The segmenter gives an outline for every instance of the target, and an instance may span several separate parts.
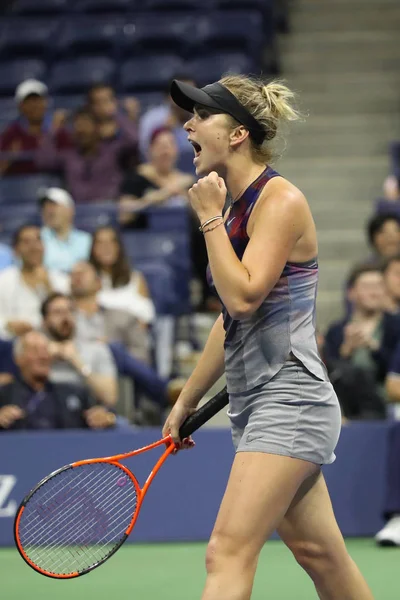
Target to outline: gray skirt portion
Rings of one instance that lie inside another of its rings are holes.
[[[329,380],[323,381],[314,376],[293,355],[275,376],[266,383],[249,391],[230,395],[228,415],[231,421],[233,442],[237,452],[249,451],[276,454],[305,460],[319,465],[332,463],[335,459],[334,450],[339,438],[341,426],[341,413],[337,397]]]

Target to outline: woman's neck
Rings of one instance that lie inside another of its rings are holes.
[[[223,175],[229,193],[233,201],[237,200],[244,192],[261,174],[265,170],[266,165],[257,164],[251,161],[241,161],[240,163],[227,167],[225,175]]]

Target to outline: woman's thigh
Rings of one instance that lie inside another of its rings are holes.
[[[216,553],[233,554],[247,553],[250,561],[257,555],[265,541],[282,520],[303,481],[319,470],[317,466],[309,462],[289,457],[258,452],[238,452],[235,457],[228,483],[220,508],[211,538]]]
[[[323,476],[321,472],[313,475],[303,482],[294,498],[285,515],[278,527],[278,532],[281,538],[300,560],[302,556],[312,558],[312,556],[330,556],[331,560],[342,557],[346,551],[343,538],[336,521],[327,487]]]

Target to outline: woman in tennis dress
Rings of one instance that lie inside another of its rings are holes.
[[[340,434],[341,416],[338,401],[317,350],[315,335],[315,303],[318,274],[316,229],[307,201],[302,193],[269,166],[271,158],[270,142],[275,136],[280,122],[295,120],[298,116],[291,104],[293,93],[279,82],[265,83],[242,76],[228,76],[199,90],[177,80],[172,84],[171,95],[177,105],[195,114],[184,126],[194,147],[196,172],[201,178],[189,191],[191,203],[198,216],[208,250],[210,283],[214,286],[223,305],[222,313],[214,324],[201,357],[165,424],[163,433],[179,442],[178,427],[225,370],[229,395],[229,414],[236,453],[229,480],[207,551],[207,578],[202,600],[246,600],[250,598],[258,557],[263,544],[275,529],[314,582],[320,599],[327,600],[371,600],[373,596],[358,569],[348,554],[334,515],[320,466],[335,461],[334,450]],[[230,206],[222,217],[228,192]]]

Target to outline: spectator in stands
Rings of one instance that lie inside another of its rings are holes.
[[[34,173],[40,170],[35,163],[35,153],[43,136],[50,131],[54,139],[54,146],[57,150],[69,147],[71,141],[69,132],[63,127],[66,112],[59,110],[50,115],[48,111],[48,90],[45,84],[34,79],[28,79],[19,84],[15,93],[15,99],[19,108],[20,116],[7,127],[3,132],[0,139],[0,151],[7,154],[0,163],[0,172],[4,175],[27,174]]]
[[[351,315],[345,319],[331,325],[326,335],[323,351],[323,355],[333,384],[340,400],[344,416],[348,418],[383,418],[385,414],[385,397],[383,385],[393,352],[400,338],[400,317],[384,312],[383,308],[384,298],[384,286],[382,273],[379,267],[372,265],[364,265],[355,269],[349,279],[348,297],[352,305]]]
[[[51,356],[49,350],[49,343],[45,336],[38,332],[29,332],[17,341],[14,349],[16,362],[19,368],[20,376],[8,384],[0,388],[0,430],[43,429],[57,429],[89,427],[95,429],[101,429],[115,425],[116,416],[103,407],[96,406],[85,389],[79,386],[68,384],[55,384],[50,382],[49,377],[51,365]]]
[[[95,267],[101,283],[101,290],[98,295],[98,300],[103,307],[115,308],[132,313],[144,330],[155,318],[155,309],[144,275],[138,270],[131,268],[121,237],[115,228],[111,226],[104,226],[97,229],[93,236],[93,242],[90,257],[91,264]]]
[[[192,186],[195,180],[193,176],[182,171],[177,168],[177,146],[170,129],[162,127],[153,131],[151,138],[149,153],[150,161],[139,166],[134,173],[128,174],[122,184],[120,200],[120,222],[124,227],[147,228],[147,215],[139,211],[152,206],[164,202],[174,196],[186,197],[188,189]],[[189,207],[191,217],[190,222],[191,250],[192,260],[196,276],[201,283],[201,299],[199,309],[213,310],[220,307],[219,303],[210,291],[206,277],[206,271],[208,259],[203,235],[199,231],[197,217]]]
[[[76,264],[71,273],[71,288],[76,310],[77,338],[88,341],[119,342],[134,356],[146,362],[150,361],[149,337],[136,316],[130,311],[118,308],[118,299],[114,302],[106,302],[104,307],[102,301],[103,294],[99,294],[101,287],[101,280],[92,264],[88,262],[81,262]],[[147,298],[144,304],[149,304]],[[121,295],[123,300],[124,291]],[[134,304],[134,295],[132,302]]]
[[[385,285],[385,310],[390,313],[395,314],[400,314],[400,255],[395,255],[387,260],[383,268],[384,281]]]
[[[46,268],[43,263],[44,249],[40,234],[40,228],[35,225],[27,224],[18,229],[14,236],[13,245],[15,254],[20,264],[6,268],[0,274],[0,336],[6,339],[15,336],[20,336],[34,328],[40,326],[41,320],[40,309],[42,301],[53,291],[68,293],[69,289],[69,280],[68,276],[60,272]]]
[[[400,142],[396,142],[392,144],[391,152],[392,158],[392,172],[386,179],[383,186],[384,196],[386,200],[396,201],[400,201]]]
[[[147,226],[146,215],[137,213],[150,206],[164,202],[174,196],[186,196],[189,188],[193,185],[195,180],[193,176],[178,170],[177,165],[178,150],[174,136],[170,129],[164,127],[153,131],[150,142],[149,157],[149,162],[139,165],[136,170],[125,177],[120,190],[121,224],[141,228]],[[136,214],[127,212],[127,210],[136,211]]]
[[[36,154],[38,168],[60,172],[65,179],[66,187],[77,203],[85,203],[114,200],[118,198],[122,176],[118,160],[119,149],[114,145],[102,143],[94,115],[87,109],[80,109],[74,113],[73,122],[73,145],[69,149],[59,150],[55,147],[54,140],[51,135],[45,136]]]
[[[58,383],[72,383],[87,388],[97,402],[111,408],[116,404],[118,387],[117,373],[113,357],[107,345],[99,341],[87,341],[75,336],[75,319],[71,298],[59,293],[53,293],[43,302],[41,311],[43,318],[43,331],[51,341],[50,350],[53,360],[50,376],[51,381]]]
[[[103,83],[99,83],[92,86],[87,93],[87,103],[88,107],[94,116],[96,121],[100,137],[103,142],[117,146],[119,150],[123,150],[127,149],[136,150],[138,142],[138,122],[140,110],[140,105],[137,99],[133,98],[126,98],[120,108],[113,86]]]
[[[44,263],[47,268],[56,268],[66,272],[70,271],[76,262],[88,259],[92,242],[91,235],[74,227],[75,205],[72,196],[64,189],[53,187],[47,189],[40,195],[39,200],[41,206],[43,226],[41,232],[41,236],[45,247]]]
[[[171,78],[167,88],[165,102],[161,105],[152,108],[145,113],[141,119],[139,125],[139,145],[141,156],[143,160],[148,160],[149,156],[149,149],[153,132],[162,127],[166,127],[172,130],[175,137],[178,150],[178,168],[184,171],[194,175],[195,171],[193,163],[193,151],[188,147],[187,134],[183,128],[184,123],[190,118],[190,114],[176,105],[172,100],[169,93],[171,83],[174,78],[194,86],[196,85],[194,79],[190,76],[183,74],[178,74]]]
[[[373,251],[373,259],[387,259],[400,253],[400,220],[398,216],[389,214],[374,215],[368,223],[368,239]]]
[[[97,294],[101,284],[94,267],[89,263],[81,262],[76,265],[71,274],[71,288],[76,311],[76,337],[82,340],[107,342],[113,355],[119,374],[131,377],[137,386],[137,391],[149,397],[157,407],[157,419],[151,423],[160,424],[162,417],[162,411],[176,400],[184,384],[183,380],[179,378],[168,380],[162,378],[150,367],[146,363],[148,356],[148,347],[143,348],[138,344],[137,323],[135,317],[126,311],[103,309],[98,305]]]

